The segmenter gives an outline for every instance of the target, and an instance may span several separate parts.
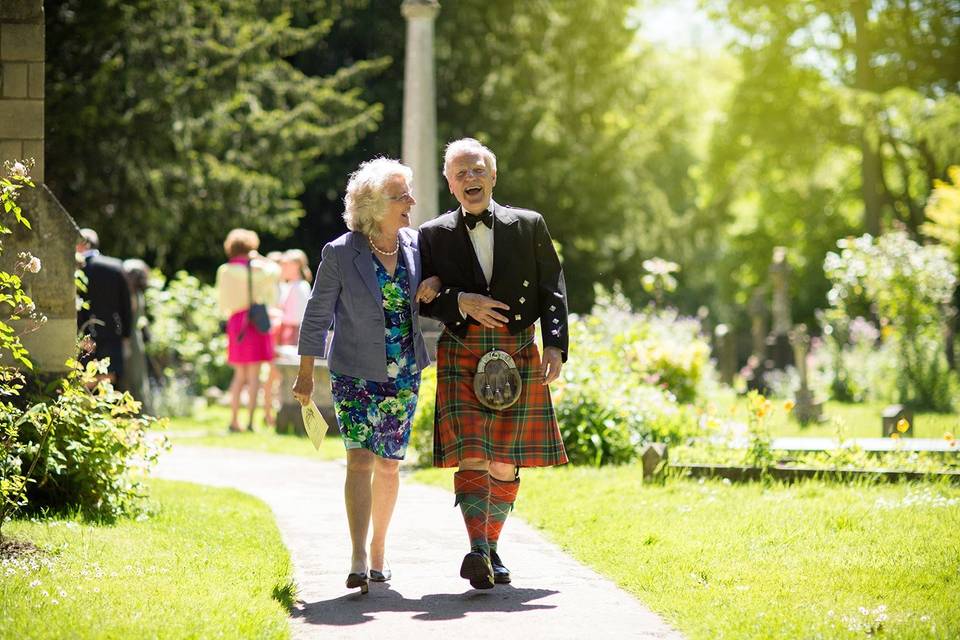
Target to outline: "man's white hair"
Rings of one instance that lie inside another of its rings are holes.
[[[387,199],[384,194],[384,187],[391,178],[398,175],[404,177],[409,185],[412,185],[413,177],[412,169],[396,160],[383,157],[378,157],[362,163],[357,170],[350,175],[344,199],[345,210],[343,218],[349,230],[359,232],[370,238],[376,237],[379,233],[379,224],[386,212]]]
[[[490,149],[475,139],[467,137],[450,142],[446,147],[444,157],[443,175],[449,179],[449,168],[454,158],[465,152],[478,153],[483,157],[487,166],[491,173],[495,174],[497,170],[496,156]]]

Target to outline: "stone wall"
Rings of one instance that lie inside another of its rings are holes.
[[[45,50],[43,0],[1,0],[0,5],[0,162],[13,159],[32,158],[36,163],[31,173],[37,182],[44,182],[44,70]]]
[[[76,291],[74,275],[76,270],[75,246],[79,236],[77,225],[44,183],[44,74],[45,52],[43,0],[0,0],[0,166],[3,161],[32,158],[35,164],[30,173],[38,187],[22,189],[19,203],[31,225],[31,230],[12,223],[13,233],[3,237],[3,252],[0,256],[0,270],[13,272],[20,252],[27,251],[41,259],[42,267],[38,274],[27,274],[24,287],[35,303],[38,311],[49,319],[39,330],[21,335],[37,372],[57,372],[65,370],[65,359],[76,355]],[[25,323],[15,322],[12,327],[20,334],[25,328]]]

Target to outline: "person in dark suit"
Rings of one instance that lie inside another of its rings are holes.
[[[486,589],[512,580],[497,551],[500,532],[519,491],[519,467],[562,465],[567,459],[547,386],[558,378],[568,350],[567,302],[562,268],[543,217],[537,212],[498,205],[491,197],[497,179],[496,156],[477,140],[466,138],[448,144],[443,162],[449,189],[461,206],[420,226],[420,247],[424,278],[438,276],[443,283],[435,299],[421,304],[421,314],[440,320],[445,325],[437,347],[437,391],[434,436],[434,466],[459,468],[454,475],[454,486],[472,548],[462,562],[460,573],[475,588]],[[534,340],[535,325],[539,320],[544,348],[542,357]]]
[[[110,358],[105,378],[115,385],[123,373],[124,355],[126,343],[132,332],[132,308],[130,291],[121,260],[100,254],[98,234],[93,229],[85,228],[80,230],[81,238],[76,247],[77,252],[82,258],[82,268],[87,280],[87,291],[81,296],[86,304],[78,311],[78,328],[81,333],[91,338],[94,344],[93,351],[81,358],[81,362],[92,359],[100,360]]]

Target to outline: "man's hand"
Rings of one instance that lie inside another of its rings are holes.
[[[433,301],[439,292],[442,283],[438,276],[432,276],[420,282],[414,300],[417,302],[424,302],[429,303]]]
[[[541,370],[543,380],[542,384],[547,385],[558,379],[562,366],[562,354],[560,348],[549,346],[544,348]]]
[[[314,362],[314,358],[309,356],[301,356],[301,360],[297,378],[292,389],[293,395],[302,406],[306,406],[310,402],[314,388],[313,372]]]
[[[459,304],[461,311],[478,321],[483,327],[494,328],[505,326],[509,321],[507,317],[497,312],[496,309],[509,310],[509,306],[504,303],[483,295],[471,293],[464,293],[459,296]]]

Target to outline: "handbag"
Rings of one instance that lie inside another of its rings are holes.
[[[251,263],[247,262],[248,278],[248,299],[250,303],[247,313],[249,323],[252,323],[255,328],[262,333],[268,333],[271,327],[271,323],[266,305],[253,302],[253,293],[252,270]]]

